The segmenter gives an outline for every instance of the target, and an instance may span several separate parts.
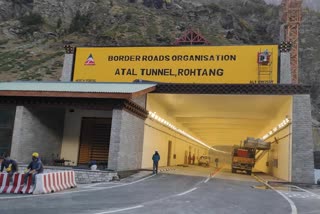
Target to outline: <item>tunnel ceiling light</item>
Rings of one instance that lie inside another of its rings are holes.
[[[149,112],[149,118],[165,126],[182,135],[208,148],[209,149],[219,152],[229,154],[229,152],[227,152],[220,150],[214,148],[195,138],[189,134],[182,130],[177,128],[169,122],[157,115],[156,112]]]
[[[263,140],[265,140],[281,130],[290,124],[290,119],[286,118],[282,121],[280,122],[282,123],[277,124],[279,125],[275,127],[262,137]]]

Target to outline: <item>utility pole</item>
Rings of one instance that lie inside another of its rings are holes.
[[[298,76],[299,62],[298,64],[299,58],[299,30],[301,22],[302,16],[302,0],[282,0],[281,6],[282,8],[282,15],[281,19],[285,24],[285,41],[287,42],[291,42],[292,46],[290,54],[291,73],[292,79],[292,84],[298,84]]]

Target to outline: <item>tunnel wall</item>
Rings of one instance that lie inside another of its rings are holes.
[[[291,181],[291,149],[292,145],[291,138],[291,125],[289,125],[270,137],[270,138],[266,139],[267,142],[273,142],[270,150],[264,156],[261,160],[256,163],[255,169],[268,173],[276,177],[287,181]],[[275,106],[275,113],[273,117],[269,121],[263,130],[260,134],[261,137],[279,124],[288,116],[290,120],[292,117],[292,97],[286,97],[286,102],[281,106]],[[275,138],[280,140],[275,143]]]
[[[189,153],[191,153],[191,156],[195,155],[195,163],[197,163],[197,159],[202,155],[208,155],[208,149],[194,142],[183,136],[172,131],[168,128],[148,118],[145,122],[145,129],[143,149],[142,164],[142,168],[152,168],[152,162],[151,158],[155,151],[159,151],[161,158],[158,166],[167,166],[168,162],[168,149],[169,141],[172,141],[172,146],[170,160],[170,165],[188,164]],[[163,118],[193,136],[192,133],[185,129],[183,129],[184,127],[175,122],[174,118],[170,118],[170,114],[168,114],[166,109],[159,103],[154,99],[148,96],[147,105],[148,110],[156,113]]]

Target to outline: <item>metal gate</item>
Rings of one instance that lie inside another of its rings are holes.
[[[111,118],[82,118],[81,131],[80,144],[78,160],[78,165],[88,164],[91,161],[95,161],[99,164],[107,165],[109,150],[110,141],[111,125]]]

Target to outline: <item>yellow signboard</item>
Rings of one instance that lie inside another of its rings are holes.
[[[137,80],[172,83],[216,83],[220,84],[224,83],[235,84],[262,83],[277,83],[278,73],[278,45],[262,45],[260,46],[219,46],[157,47],[113,47],[77,48],[74,67],[73,81],[82,82],[131,82]]]

